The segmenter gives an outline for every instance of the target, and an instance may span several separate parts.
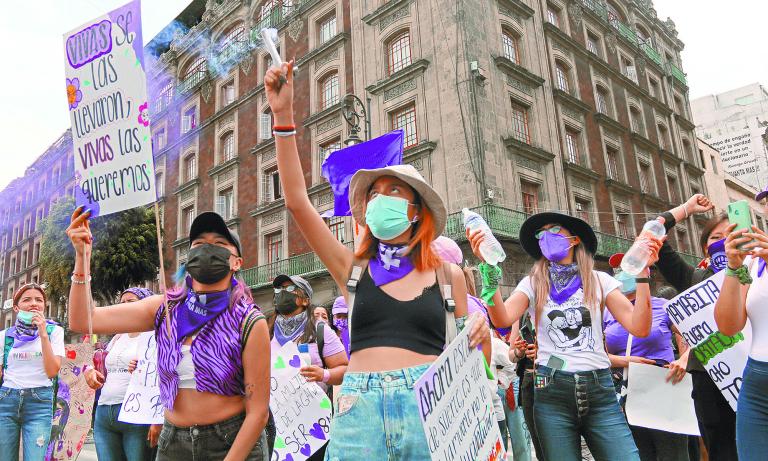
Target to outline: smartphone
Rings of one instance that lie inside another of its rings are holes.
[[[745,229],[747,232],[751,232],[752,221],[751,212],[748,202],[745,200],[741,200],[735,202],[729,203],[727,209],[728,215],[728,219],[731,224],[736,224],[734,231]],[[743,243],[740,248],[744,245]]]
[[[529,344],[534,344],[535,340],[532,328],[528,323],[521,328],[520,329],[520,335],[523,339],[525,341]]]
[[[564,368],[565,366],[565,361],[557,356],[551,355],[546,365],[549,368],[556,370],[560,370]]]

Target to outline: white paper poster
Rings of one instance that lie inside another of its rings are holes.
[[[681,382],[674,384],[666,381],[668,369],[653,365],[630,362],[627,397],[625,409],[629,424],[636,426],[660,430],[679,434],[700,435],[693,401],[691,397],[692,385],[691,375],[687,374]]]
[[[272,351],[272,360],[270,384],[270,408],[273,414],[277,431],[272,460],[279,461],[304,461],[328,442],[331,418],[331,401],[317,384],[308,382],[299,372],[301,362],[297,345],[292,341],[288,341],[281,349]]]
[[[154,332],[145,332],[140,335],[137,348],[138,353],[137,366],[132,375],[121,409],[118,420],[123,422],[137,424],[163,424],[164,418],[164,408],[160,399],[160,391],[158,383],[157,360],[157,352],[156,341]]]
[[[134,1],[91,21],[64,35],[66,90],[72,127],[76,185],[75,192],[76,203],[90,208],[92,217],[108,214],[154,202],[156,198],[154,165],[152,152],[139,0]]]
[[[742,332],[730,337],[719,332],[714,317],[714,307],[725,277],[725,270],[720,272],[690,288],[668,302],[665,309],[669,317],[677,326],[686,341],[692,349],[691,354],[698,359],[735,411],[743,374],[751,345],[751,327],[748,321]]]
[[[432,461],[474,460],[493,461],[506,459],[492,401],[491,391],[488,385],[481,351],[475,348],[469,349],[469,333],[471,327],[469,323],[415,384],[414,390]]]

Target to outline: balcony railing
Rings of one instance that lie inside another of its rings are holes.
[[[219,53],[215,60],[221,65],[239,61],[247,52],[249,47],[247,39],[242,40],[237,40],[231,42],[221,49]]]
[[[687,86],[687,78],[685,73],[679,68],[674,64],[670,62],[669,64],[670,66],[671,75],[676,79],[683,84]]]
[[[196,71],[189,75],[183,80],[179,84],[177,88],[178,89],[177,93],[179,94],[187,92],[200,83],[207,77],[207,68],[202,68]]]
[[[246,283],[252,288],[261,288],[270,284],[275,277],[282,273],[306,277],[327,273],[327,270],[315,253],[306,253],[271,263],[249,268],[241,272]],[[496,205],[488,204],[471,209],[483,217],[493,232],[495,236],[508,240],[518,241],[520,228],[529,215],[522,211],[510,209]],[[606,258],[615,253],[627,251],[634,240],[603,232],[595,231],[598,242],[597,255]],[[458,242],[467,240],[461,212],[455,212],[448,216],[444,235]],[[688,263],[692,265],[698,264],[701,258],[688,254],[680,253],[681,257]],[[346,242],[345,247],[352,249],[353,242]]]

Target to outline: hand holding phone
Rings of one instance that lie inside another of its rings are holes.
[[[736,225],[732,232],[741,230],[750,231],[752,226],[752,217],[750,208],[748,202],[745,200],[740,200],[735,202],[729,203],[727,209],[729,222]],[[744,242],[737,247],[741,250],[745,244],[750,242]]]

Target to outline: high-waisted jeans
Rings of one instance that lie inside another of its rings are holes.
[[[51,434],[53,411],[53,392],[52,387],[41,387],[22,389],[16,389],[5,387],[0,387],[0,461],[11,461],[18,460],[20,435],[23,441],[23,456],[25,460],[42,460],[46,452]]]
[[[609,368],[583,372],[566,372],[549,368],[545,366],[538,366],[534,380],[534,416],[536,428],[546,459],[561,461],[581,461],[581,446],[580,439],[583,435],[592,454],[597,461],[624,461],[639,460],[639,453],[616,397],[614,385]]]
[[[768,455],[768,363],[755,360],[750,357],[743,374],[743,380],[738,399],[736,417],[736,439],[739,461],[765,460]]]
[[[430,460],[430,454],[413,389],[415,381],[429,368],[429,364],[386,372],[349,372],[345,374],[330,431],[330,440],[326,453],[325,461],[360,460],[392,461],[399,460]]]
[[[223,460],[228,453],[240,429],[245,418],[245,414],[241,414],[218,423],[209,425],[185,427],[178,427],[166,421],[159,436],[157,461]],[[246,458],[247,461],[268,461],[269,457],[266,434],[263,430],[261,436]]]

